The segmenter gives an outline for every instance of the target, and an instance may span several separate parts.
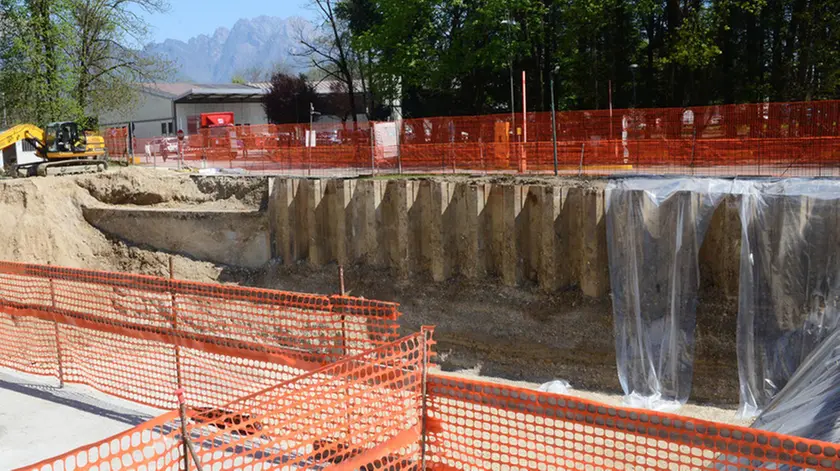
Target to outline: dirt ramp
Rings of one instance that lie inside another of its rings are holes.
[[[83,207],[100,204],[92,194],[91,188],[99,188],[95,182],[100,179],[106,188],[116,181],[131,182],[137,172],[129,171],[117,171],[98,176],[73,177],[69,176],[8,180],[0,181],[0,238],[4,241],[0,246],[0,260],[59,265],[64,266],[159,275],[168,275],[169,254],[140,249],[108,237],[87,222],[83,215]],[[226,268],[209,262],[192,260],[176,255],[174,259],[176,276],[204,281],[216,281]],[[164,180],[156,180],[162,185]]]

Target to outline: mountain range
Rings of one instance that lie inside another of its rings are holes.
[[[159,56],[171,62],[175,68],[171,80],[204,83],[227,83],[236,75],[241,75],[247,80],[258,81],[267,77],[255,77],[259,71],[267,72],[279,66],[291,73],[297,73],[307,69],[306,60],[292,55],[293,50],[299,46],[299,37],[312,37],[314,30],[313,24],[305,19],[297,17],[284,18],[265,16],[259,16],[254,19],[239,19],[231,29],[220,27],[211,35],[203,34],[185,41],[168,39],[158,43],[150,43],[144,49],[147,53]]]

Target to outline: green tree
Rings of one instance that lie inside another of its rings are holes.
[[[473,114],[510,110],[511,63],[517,111],[520,92],[519,73],[526,70],[529,110],[549,109],[548,83],[554,74],[558,108],[594,109],[607,107],[611,87],[614,106],[653,106],[682,107],[707,104],[840,98],[840,2],[829,0],[341,0],[336,8],[349,30],[351,53],[361,57],[359,74],[365,74],[375,95],[401,97],[407,115]]]
[[[321,104],[317,102],[318,98],[313,88],[302,74],[296,77],[279,72],[272,76],[269,93],[263,96],[262,104],[269,122],[273,124],[300,123],[309,121],[310,103],[319,108]]]
[[[60,17],[59,12],[66,8],[66,2],[51,0],[29,0],[25,1],[1,0],[0,5],[2,11],[3,33],[0,55],[3,65],[0,82],[11,120],[29,120],[41,123],[57,119],[61,116],[80,117],[80,110],[75,106],[69,93],[72,86],[72,69],[64,59],[64,51],[69,45],[68,33],[72,31],[71,25]]]
[[[78,107],[86,112],[96,114],[101,111],[124,108],[132,105],[137,97],[137,84],[159,81],[167,77],[169,64],[158,58],[148,56],[137,48],[148,35],[147,24],[134,12],[141,10],[150,13],[160,13],[166,11],[168,5],[165,0],[68,0],[74,36],[68,55],[73,58],[75,79],[74,96]]]
[[[0,40],[0,56],[3,66],[0,76],[0,88],[4,95],[7,109],[13,121],[25,121],[41,123],[58,120],[84,121],[87,114],[129,106],[138,93],[138,84],[166,77],[164,62],[143,54],[138,49],[147,32],[146,23],[135,13],[137,8],[148,12],[163,11],[167,6],[164,0],[0,0],[2,36]]]

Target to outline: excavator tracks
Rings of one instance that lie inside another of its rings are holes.
[[[22,178],[36,176],[48,176],[78,174],[93,173],[97,173],[105,171],[108,166],[107,161],[103,160],[81,159],[74,159],[70,160],[56,161],[51,162],[47,161],[15,166],[11,171],[11,176]]]

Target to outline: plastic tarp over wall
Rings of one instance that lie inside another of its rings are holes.
[[[805,360],[786,386],[771,402],[751,426],[754,428],[828,442],[840,443],[840,366],[840,332],[834,332]]]
[[[693,371],[694,338],[699,280],[698,253],[715,209],[725,195],[731,191],[732,182],[710,179],[631,179],[609,183],[607,190],[607,235],[619,379],[628,405],[661,410],[674,410],[689,399]]]
[[[835,331],[840,321],[840,182],[830,180],[790,179],[776,182],[755,181],[743,186],[740,212],[742,227],[737,348],[741,391],[741,415],[754,416],[764,409],[791,379],[806,359],[826,337]]]

